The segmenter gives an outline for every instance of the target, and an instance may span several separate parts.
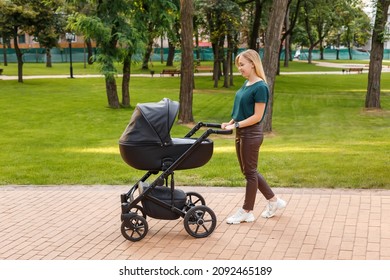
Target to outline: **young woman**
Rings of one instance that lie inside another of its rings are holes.
[[[270,218],[274,216],[276,211],[285,207],[286,202],[275,196],[269,185],[257,169],[259,152],[263,139],[263,133],[260,124],[263,120],[265,115],[268,101],[269,91],[260,57],[256,51],[249,49],[239,54],[236,58],[235,63],[241,74],[246,80],[243,85],[237,92],[235,96],[232,112],[232,119],[227,123],[222,123],[220,128],[228,130],[236,129],[235,145],[237,157],[241,170],[245,177],[246,183],[245,199],[242,207],[233,215],[225,220],[229,224],[238,224],[242,222],[253,222],[255,218],[252,212],[255,202],[257,190],[258,188],[268,201],[266,208],[261,215],[264,218]]]

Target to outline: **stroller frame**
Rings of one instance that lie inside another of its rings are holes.
[[[216,130],[211,128],[221,128],[220,124],[198,122],[183,138],[189,138],[195,134],[201,127],[209,127],[183,154],[173,162],[165,162],[162,169],[162,173],[145,189],[142,189],[147,179],[152,175],[156,175],[160,172],[155,170],[150,170],[126,193],[121,194],[121,233],[126,239],[134,242],[143,239],[146,235],[148,231],[147,213],[139,203],[147,201],[175,213],[174,217],[166,219],[172,220],[180,217],[184,218],[184,227],[188,234],[196,238],[201,238],[209,236],[215,229],[217,221],[215,213],[206,205],[205,200],[201,195],[195,192],[187,192],[184,206],[180,208],[174,205],[175,199],[175,191],[174,170],[212,134],[232,134],[232,131],[220,130]],[[167,188],[170,181],[170,203],[165,202],[150,194],[157,186],[162,186],[164,183]],[[138,189],[139,195],[135,198],[135,193]]]

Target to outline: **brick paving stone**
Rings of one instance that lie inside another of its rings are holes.
[[[120,194],[128,191],[128,186],[97,186],[1,186],[0,191],[0,260],[51,260],[172,260],[176,259],[185,260],[250,260],[254,259],[291,260],[390,260],[390,220],[388,216],[390,209],[390,190],[301,189],[289,188],[275,188],[275,192],[288,202],[287,207],[270,219],[262,219],[260,215],[266,204],[265,198],[258,194],[254,212],[256,219],[254,223],[245,223],[238,225],[226,225],[226,218],[237,210],[242,204],[244,188],[204,187],[181,187],[185,191],[196,191],[206,199],[207,204],[217,215],[217,226],[212,235],[206,238],[197,239],[190,236],[186,232],[181,218],[171,221],[153,219],[148,217],[149,231],[144,239],[138,242],[129,242],[120,233]],[[20,207],[20,197],[30,197],[23,201],[23,212]]]

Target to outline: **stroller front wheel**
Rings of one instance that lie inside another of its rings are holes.
[[[146,220],[146,219],[141,216],[135,214],[124,218],[121,225],[121,232],[124,237],[128,240],[135,242],[140,240],[144,238],[146,235],[148,231],[148,224]]]
[[[188,234],[196,238],[203,238],[209,236],[214,230],[216,226],[217,221],[215,213],[208,207],[204,205],[197,205],[190,209],[186,214],[184,218],[184,227]]]
[[[140,216],[141,216],[146,219],[147,217],[147,215],[146,215],[144,210],[143,207],[139,206],[140,205],[136,205],[132,207],[131,207],[129,212],[134,213]]]

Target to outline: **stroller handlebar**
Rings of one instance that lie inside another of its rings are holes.
[[[217,134],[226,134],[224,135],[232,134],[233,132],[233,130],[225,130],[221,129],[221,124],[213,123],[204,123],[203,125],[206,127],[218,128],[221,130],[212,130],[211,134],[212,133]]]
[[[221,128],[221,124],[215,123],[202,123],[201,122],[202,126],[216,128]]]
[[[221,124],[213,123],[208,123],[198,122],[185,137],[190,137],[194,135],[201,127],[218,128],[221,130],[208,129],[208,134],[223,134],[227,135],[228,134],[232,134],[232,130],[222,130],[221,128]]]
[[[212,130],[212,133],[217,134],[221,134],[225,135],[232,134],[233,132],[233,130]]]

